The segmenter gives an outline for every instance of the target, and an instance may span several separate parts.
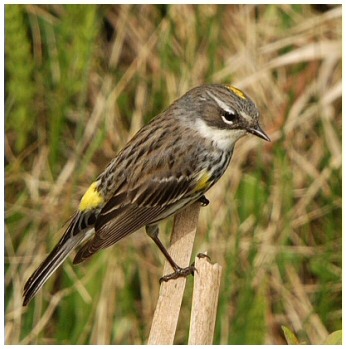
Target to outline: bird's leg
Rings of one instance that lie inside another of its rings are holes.
[[[166,282],[172,279],[176,279],[180,277],[185,277],[189,275],[193,275],[195,270],[196,270],[194,266],[192,265],[185,268],[182,268],[176,264],[176,263],[170,255],[167,250],[162,243],[158,236],[159,232],[159,229],[157,225],[149,225],[151,226],[146,226],[146,232],[148,235],[155,243],[159,248],[164,255],[174,271],[173,273],[166,275],[160,278],[160,283],[164,281]]]
[[[209,204],[209,200],[204,196],[206,195],[202,195],[198,200],[204,208],[206,206]]]

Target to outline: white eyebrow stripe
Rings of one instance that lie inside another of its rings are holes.
[[[207,93],[210,97],[214,99],[217,104],[219,105],[219,107],[227,112],[232,113],[234,113],[234,110],[231,108],[225,103],[217,97],[210,92],[208,90]]]

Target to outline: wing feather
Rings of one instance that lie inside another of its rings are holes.
[[[79,250],[74,259],[73,263],[78,264],[89,257],[99,250],[106,248],[114,244],[126,236],[134,232],[153,221],[165,208],[161,207],[139,207],[135,204],[131,204],[118,210],[122,212],[112,220],[108,221],[97,229],[93,240],[87,243]],[[117,214],[117,209],[112,212]]]
[[[137,187],[128,192],[125,199],[124,193],[117,194],[110,199],[101,211],[97,218],[95,225],[95,235],[93,239],[81,248],[74,259],[74,263],[79,263],[86,259],[99,250],[111,246],[126,236],[147,225],[153,224],[162,219],[171,214],[174,206],[180,207],[178,202],[185,198],[191,197],[191,200],[184,200],[185,204],[193,201],[198,198],[198,194],[194,193],[196,182],[190,177],[182,176],[178,178],[170,177],[159,180],[155,178],[148,182],[145,186],[140,183]],[[123,197],[119,201],[119,195]]]

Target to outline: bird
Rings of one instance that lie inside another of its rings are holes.
[[[219,180],[229,166],[236,142],[248,133],[267,141],[271,140],[259,124],[260,112],[251,98],[241,90],[229,84],[204,84],[196,87],[187,92],[140,129],[88,188],[82,197],[77,208],[60,240],[51,252],[32,274],[25,284],[23,294],[23,306],[28,304],[48,279],[74,250],[79,249],[73,259],[74,264],[81,263],[99,251],[109,247],[128,235],[144,227],[146,232],[164,254],[175,272],[160,279],[166,282],[173,278],[184,277],[193,273],[194,268],[190,266],[185,268],[178,266],[169,254],[159,238],[159,222],[175,214],[198,200],[203,205],[210,203],[204,194]]]

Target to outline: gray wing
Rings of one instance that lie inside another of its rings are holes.
[[[178,179],[173,177],[169,177],[158,180],[153,179],[149,181],[146,179],[142,179],[135,188],[130,191],[115,194],[107,203],[101,211],[96,220],[95,227],[95,234],[94,238],[81,248],[75,256],[74,263],[79,263],[92,255],[100,249],[103,249],[114,244],[124,237],[147,225],[152,224],[163,218],[172,214],[175,210],[176,205],[179,208],[197,199],[199,195],[195,193],[196,181],[191,177],[184,177],[182,176]],[[142,182],[145,181],[146,185]]]

